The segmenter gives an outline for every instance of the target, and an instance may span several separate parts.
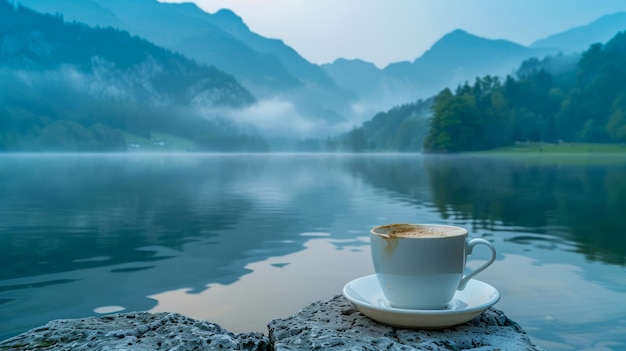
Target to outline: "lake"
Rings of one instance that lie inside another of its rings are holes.
[[[73,318],[127,311],[171,311],[215,322],[232,332],[267,331],[266,325],[272,318],[286,317],[312,302],[333,298],[349,280],[373,273],[368,238],[370,227],[392,222],[439,223],[466,226],[471,236],[489,239],[498,249],[497,262],[476,277],[498,288],[502,299],[495,305],[523,327],[537,344],[549,350],[626,350],[626,156],[570,155],[547,157],[449,156],[341,154],[126,154],[120,155],[0,154],[0,336],[2,340],[54,319]],[[467,266],[476,268],[489,253],[479,246]]]

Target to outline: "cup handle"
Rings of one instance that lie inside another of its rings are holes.
[[[477,274],[485,269],[495,261],[496,257],[496,251],[494,246],[488,241],[484,239],[480,238],[476,238],[469,240],[466,244],[466,257],[472,254],[473,248],[477,245],[482,244],[487,246],[491,251],[491,256],[489,260],[485,263],[476,269],[472,271],[468,274],[462,277],[457,290],[463,290],[469,280]]]

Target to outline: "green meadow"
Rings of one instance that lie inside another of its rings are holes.
[[[626,155],[626,144],[605,144],[583,143],[560,143],[556,144],[550,143],[521,143],[515,145],[491,150],[487,151],[479,152],[481,154],[609,154],[620,153]]]

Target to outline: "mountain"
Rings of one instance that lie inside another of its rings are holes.
[[[418,105],[407,105],[406,109],[394,108],[385,114],[381,113],[348,134],[345,139],[364,150],[370,150],[381,147],[400,151],[402,146],[410,150],[424,141],[424,152],[445,153],[484,150],[512,146],[520,142],[545,143],[600,143],[623,144],[626,140],[626,87],[623,83],[626,79],[626,31],[620,31],[604,44],[597,42],[581,53],[558,53],[541,59],[533,58],[523,61],[515,75],[509,76],[504,80],[497,76],[489,75],[453,89],[444,89],[432,99],[432,117],[416,109]],[[425,138],[419,138],[420,132],[430,130]],[[426,118],[415,119],[412,114]],[[411,141],[402,137],[411,136]]]
[[[350,60],[341,58],[336,60],[331,64],[324,64],[320,66],[341,86],[351,87],[352,90],[360,96],[367,95],[373,87],[382,85],[384,77],[382,71],[372,63],[357,59]]]
[[[441,88],[457,84],[466,80],[473,81],[475,77],[487,74],[495,74],[510,73],[518,66],[521,61],[530,57],[543,56],[551,51],[540,49],[530,49],[521,45],[505,40],[492,40],[479,37],[462,30],[456,30],[445,35],[439,40],[427,51],[410,65],[402,64],[392,64],[383,69],[387,75],[399,79],[409,79],[421,82],[421,86],[437,85]]]
[[[618,32],[626,30],[626,11],[604,16],[586,25],[576,27],[547,37],[534,42],[529,46],[532,48],[551,48],[556,49],[565,53],[576,52],[581,52],[588,49],[591,44],[598,43],[605,43],[615,36]]]
[[[462,30],[456,30],[445,35],[420,57],[411,62],[408,61],[393,63],[379,71],[374,65],[358,60],[337,60],[331,64],[322,66],[339,84],[358,93],[365,99],[375,99],[386,102],[387,108],[422,98],[427,98],[434,95],[445,87],[454,87],[467,81],[472,82],[478,77],[486,75],[504,75],[513,73],[523,60],[533,57],[542,57],[549,53],[554,53],[553,49],[533,49],[505,40],[492,40],[479,37]]]
[[[109,26],[130,32],[161,46],[180,53],[202,63],[212,65],[231,74],[261,100],[281,101],[290,104],[303,120],[328,126],[344,122],[350,111],[350,103],[356,97],[345,89],[338,87],[330,76],[320,67],[307,61],[294,50],[279,40],[266,38],[250,31],[241,18],[229,10],[221,10],[214,14],[206,13],[192,3],[161,3],[155,0],[54,0],[18,0],[21,4],[46,13],[60,13],[66,20],[83,22],[90,25]]]
[[[165,132],[192,140],[208,136],[236,134],[240,132],[239,126],[228,120],[227,111],[248,107],[256,101],[251,93],[239,84],[235,78],[213,67],[203,65],[125,32],[111,28],[93,28],[77,23],[66,23],[58,16],[44,15],[23,7],[15,7],[5,0],[0,1],[0,150],[47,149],[80,151],[84,150],[123,149],[125,145],[120,132],[149,136],[151,132]],[[114,138],[103,142],[97,138]]]
[[[193,3],[161,3],[155,0],[15,0],[24,5],[47,13],[56,14],[67,21],[75,21],[102,27],[111,27],[125,31],[190,58],[201,64],[211,65],[230,74],[257,98],[257,102],[247,109],[233,115],[235,119],[253,124],[259,130],[271,136],[316,137],[336,134],[362,122],[379,112],[404,104],[431,97],[446,87],[455,87],[465,82],[473,83],[478,76],[514,74],[522,62],[534,57],[538,59],[564,50],[556,45],[526,47],[506,40],[494,40],[478,37],[462,30],[456,30],[445,35],[420,57],[415,60],[393,63],[381,70],[366,61],[339,59],[332,63],[319,66],[309,62],[280,40],[267,38],[251,31],[242,19],[232,11],[224,9],[212,14],[206,13]],[[568,56],[568,67],[578,59]],[[549,64],[559,65],[565,60],[552,60]]]
[[[19,0],[20,4],[41,12],[62,15],[65,20],[82,22],[93,26],[112,27],[130,32],[163,47],[182,53],[200,62],[210,64],[237,76],[243,82],[267,83],[269,81],[273,82],[275,89],[292,88],[298,85],[297,79],[284,70],[278,62],[273,62],[205,19],[200,15],[201,11],[195,4],[187,3],[181,4],[159,3],[153,0],[139,0],[129,1],[113,0],[109,1],[89,0],[59,0],[54,2],[43,0]],[[252,67],[242,67],[245,62],[256,62]],[[268,74],[264,78],[263,73]]]

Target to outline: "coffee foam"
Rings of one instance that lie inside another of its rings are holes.
[[[461,228],[440,226],[421,226],[395,226],[388,228],[386,234],[391,237],[404,238],[416,238],[439,237],[448,237],[461,235],[465,233],[465,230]]]

